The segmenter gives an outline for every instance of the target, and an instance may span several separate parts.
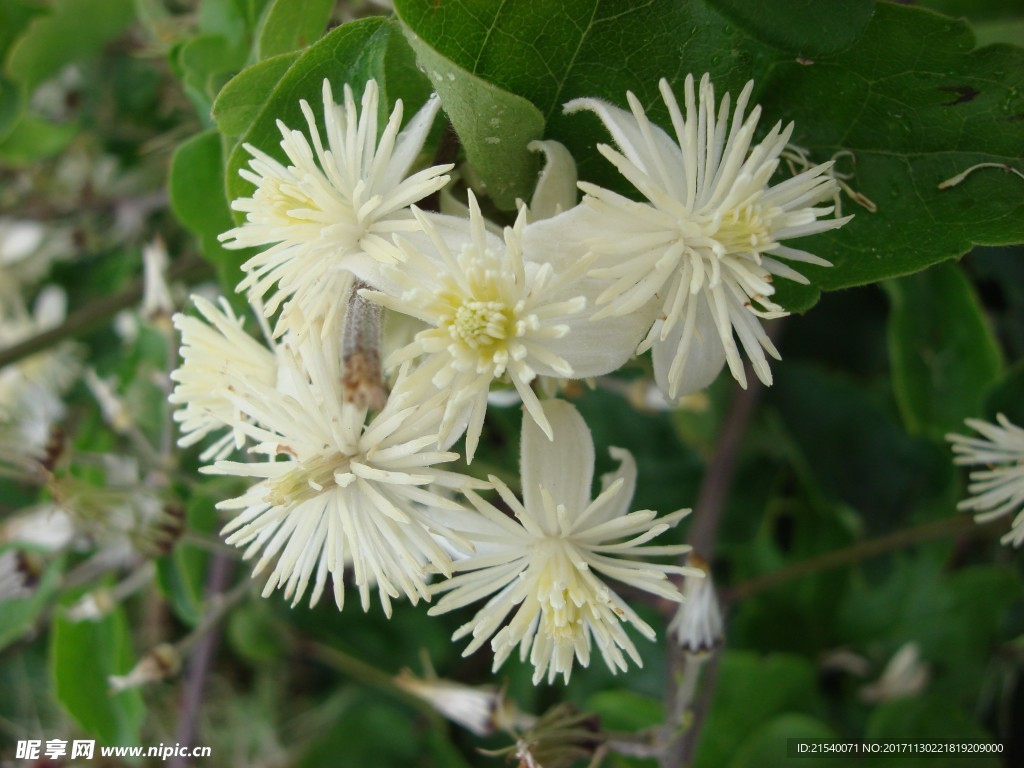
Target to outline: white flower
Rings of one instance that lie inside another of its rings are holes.
[[[390,615],[390,598],[430,599],[426,583],[426,562],[440,572],[450,573],[450,558],[430,534],[465,544],[464,540],[427,516],[429,507],[460,508],[440,493],[447,488],[482,487],[477,480],[433,467],[458,456],[434,449],[441,410],[436,402],[410,408],[393,401],[365,426],[367,410],[344,400],[337,340],[323,344],[318,333],[312,332],[293,347],[283,347],[280,362],[289,385],[286,391],[251,380],[236,379],[230,397],[246,418],[235,426],[256,444],[250,452],[267,456],[265,461],[238,462],[220,461],[203,471],[260,479],[245,494],[216,506],[240,512],[225,528],[228,543],[246,548],[245,558],[262,553],[253,575],[279,556],[263,594],[267,595],[280,586],[294,605],[301,599],[311,579],[314,584],[310,605],[318,602],[330,574],[338,607],[344,605],[343,573],[349,561],[364,609],[368,608],[371,585],[375,584],[385,612]]]
[[[627,670],[626,654],[639,666],[643,662],[622,624],[629,623],[651,640],[656,634],[601,578],[608,577],[675,602],[684,599],[665,574],[700,573],[693,569],[629,559],[681,554],[689,549],[684,545],[642,546],[678,523],[688,509],[657,519],[654,511],[627,512],[635,487],[636,465],[628,451],[612,449],[612,456],[621,462],[618,472],[602,477],[603,492],[591,502],[594,450],[590,431],[574,407],[565,401],[549,400],[542,405],[555,437],[550,442],[532,420],[524,419],[521,448],[522,502],[497,478],[490,479],[516,519],[512,519],[471,491],[466,494],[482,516],[466,520],[462,527],[477,547],[477,553],[453,564],[458,576],[435,586],[436,593],[449,592],[429,613],[440,614],[489,597],[473,619],[457,631],[452,638],[474,637],[464,655],[474,652],[492,636],[495,671],[518,645],[523,661],[528,657],[535,668],[534,683],[561,675],[568,681],[575,659],[588,667],[594,642],[611,671]]]
[[[220,308],[200,296],[193,296],[193,301],[202,318],[177,314],[173,318],[174,326],[180,332],[182,364],[170,376],[176,383],[168,402],[178,406],[173,418],[179,422],[182,434],[178,444],[183,447],[193,445],[212,433],[229,430],[203,452],[202,459],[223,458],[244,444],[244,433],[239,427],[245,417],[230,396],[233,380],[240,378],[273,387],[278,375],[276,354],[244,331],[242,320],[235,315],[226,299],[220,298]]]
[[[998,425],[976,419],[966,419],[967,426],[979,433],[983,437],[971,437],[954,434],[946,435],[956,456],[954,463],[960,465],[982,465],[987,468],[974,470],[970,474],[971,484],[967,487],[971,497],[958,503],[958,509],[974,511],[978,522],[985,522],[1007,515],[1017,513],[1010,530],[1000,541],[1019,547],[1024,543],[1024,443],[1024,429],[1012,423],[1001,413],[997,415]]]
[[[537,376],[582,377],[605,373],[618,367],[630,356],[636,341],[633,335],[621,336],[636,325],[616,319],[614,329],[588,322],[586,291],[595,281],[582,279],[586,264],[581,252],[575,262],[552,246],[558,237],[558,216],[527,227],[524,207],[514,226],[505,228],[503,240],[488,232],[475,197],[470,192],[468,233],[460,235],[467,225],[462,220],[414,212],[429,240],[398,238],[402,264],[382,267],[383,291],[363,291],[364,295],[392,310],[415,317],[428,325],[411,342],[387,357],[388,368],[415,361],[415,367],[396,384],[396,391],[421,399],[440,389],[448,394],[440,440],[447,445],[466,429],[466,458],[471,462],[477,447],[492,381],[509,381],[515,388],[529,413],[549,438],[552,433],[531,384]]]
[[[290,164],[284,165],[255,147],[245,145],[253,158],[240,174],[257,187],[252,197],[235,200],[231,207],[248,215],[245,224],[220,235],[227,248],[271,247],[242,266],[249,273],[239,286],[262,298],[276,282],[278,291],[267,301],[266,314],[273,314],[285,300],[297,295],[305,318],[324,317],[329,328],[332,311],[337,311],[336,279],[341,271],[372,267],[374,258],[386,259],[392,235],[417,228],[407,206],[439,190],[447,182],[450,165],[431,167],[409,176],[409,170],[420,151],[440,103],[433,96],[400,132],[403,108],[399,99],[378,141],[378,86],[374,80],[367,82],[358,110],[350,86],[344,86],[344,105],[335,104],[329,80],[323,80],[323,104],[327,146],[323,144],[312,109],[304,100],[299,103],[307,121],[309,136],[278,123],[282,136],[281,147]]]
[[[805,278],[778,259],[828,266],[828,262],[811,254],[782,245],[780,241],[835,229],[849,219],[824,219],[833,207],[813,207],[834,195],[837,183],[827,172],[832,163],[821,164],[779,184],[769,184],[794,126],[777,124],[759,144],[753,142],[761,107],[743,117],[753,85],[752,81],[743,89],[730,122],[728,94],[722,100],[716,116],[714,91],[707,75],[701,79],[698,104],[691,75],[685,81],[685,117],[665,79],[659,85],[672,122],[676,138],[649,122],[637,97],[627,92],[631,113],[596,99],[577,99],[566,104],[566,111],[594,110],[611,134],[620,151],[603,144],[597,148],[648,201],[639,203],[591,183],[580,183],[597,232],[587,243],[601,260],[592,274],[611,283],[597,300],[603,307],[594,316],[629,314],[653,301],[663,318],[653,325],[640,351],[652,347],[656,379],[671,400],[702,388],[712,381],[726,361],[740,385],[747,385],[734,333],[763,383],[771,384],[771,374],[764,352],[780,357],[757,319],[785,316],[785,309],[771,301],[773,275],[805,283]]]

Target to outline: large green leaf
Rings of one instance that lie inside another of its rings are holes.
[[[262,59],[306,47],[317,40],[327,25],[334,5],[334,0],[275,0],[268,10],[257,43],[257,58]]]
[[[233,223],[224,190],[221,138],[216,130],[210,129],[186,141],[178,147],[172,159],[168,184],[172,210],[187,228],[198,236],[203,255],[215,264],[225,290],[230,294],[241,277],[240,267],[247,257],[247,252],[226,250],[219,242],[218,235],[232,227]]]
[[[793,142],[808,149],[816,162],[845,150],[854,154],[840,157],[840,172],[852,173],[848,183],[878,206],[873,214],[845,198],[843,212],[859,214],[843,229],[800,241],[800,245],[831,260],[834,267],[805,269],[819,288],[834,289],[906,274],[965,253],[974,244],[1018,242],[1024,238],[1024,199],[1019,178],[995,168],[981,169],[958,185],[940,190],[939,184],[980,162],[1016,163],[1024,137],[1024,51],[1004,44],[977,50],[967,24],[926,11],[880,2],[867,24],[861,2],[828,12],[850,27],[834,46],[825,41],[800,0],[773,7],[771,17],[741,3],[711,0],[682,3],[664,0],[626,6],[600,0],[574,0],[539,8],[496,4],[485,7],[463,0],[438,5],[430,0],[395,0],[399,16],[419,38],[466,71],[533,102],[547,118],[546,135],[564,142],[578,159],[581,177],[611,185],[623,185],[593,146],[608,138],[593,117],[561,115],[560,105],[573,97],[596,96],[624,106],[626,90],[633,90],[654,120],[668,125],[656,81],[665,76],[678,91],[685,74],[711,72],[718,92],[737,91],[748,78],[767,71],[754,94],[764,109],[764,129],[777,120],[796,120]],[[813,290],[782,292],[786,305],[800,310],[815,302]],[[792,52],[820,50],[812,59]],[[717,7],[728,8],[729,19]]]
[[[6,63],[10,49],[28,27],[33,18],[43,12],[43,8],[18,0],[0,0],[0,140],[4,137],[16,119],[23,103],[23,95],[17,84],[6,76]]]
[[[891,403],[879,402],[850,378],[837,373],[826,373],[796,360],[779,366],[776,384],[766,394],[766,402],[778,409],[781,423],[796,442],[814,477],[828,497],[840,499],[858,512],[868,534],[887,532],[903,524],[909,514],[933,510],[952,486],[953,471],[946,448],[906,434],[896,419]]]
[[[445,112],[457,133],[477,176],[488,194],[499,208],[514,209],[517,199],[527,199],[534,185],[539,167],[537,155],[529,151],[527,145],[543,135],[544,119],[539,110],[527,99],[504,90],[469,72],[439,53],[428,44],[411,33],[410,42],[421,66],[428,75],[443,104]]]
[[[16,84],[0,75],[0,140],[4,139],[15,124],[22,107],[22,100],[20,90]]]
[[[144,718],[144,707],[138,690],[134,689],[111,695],[108,677],[127,673],[134,662],[127,624],[122,609],[118,607],[99,620],[74,622],[59,613],[54,621],[51,637],[51,662],[56,697],[83,729],[107,745],[129,745],[138,743],[140,727]]]
[[[874,0],[846,0],[841,3],[822,3],[817,0],[774,0],[770,3],[752,3],[745,0],[709,0],[711,4],[755,37],[790,52],[806,57],[838,52],[850,46],[867,26],[874,8]]]
[[[48,14],[37,17],[11,49],[7,63],[7,72],[29,92],[41,82],[55,75],[66,65],[96,53],[109,40],[121,33],[133,19],[133,0],[57,0]]]
[[[794,142],[808,148],[818,160],[843,150],[854,153],[855,168],[844,162],[844,170],[855,172],[850,184],[877,204],[876,214],[860,210],[846,200],[845,211],[859,214],[846,228],[805,240],[810,250],[826,255],[836,265],[832,269],[810,268],[805,271],[823,289],[844,287],[909,273],[967,252],[975,244],[1002,244],[1024,240],[1024,181],[999,169],[980,169],[958,185],[940,190],[939,185],[981,162],[1017,163],[1024,136],[1024,51],[1004,44],[975,50],[973,36],[967,24],[921,10],[880,3],[870,25],[855,45],[833,58],[817,60],[811,66],[784,60],[774,67],[761,95],[768,114],[795,120]]]
[[[28,3],[23,0],[1,0],[0,5],[0,64],[5,62],[10,48],[27,27],[30,21],[36,16],[44,11],[42,7]]]
[[[947,431],[959,429],[964,419],[980,414],[983,393],[999,374],[1002,367],[1001,352],[970,284],[957,265],[951,263],[936,266],[922,273],[891,282],[887,286],[892,305],[888,333],[894,388],[905,424],[910,432],[927,434],[940,439]]]
[[[245,69],[233,78],[222,88],[212,106],[212,113],[219,129],[227,136],[233,137],[243,134],[253,122],[265,104],[266,94],[271,91],[298,57],[299,53],[287,53],[269,58]]]
[[[221,35],[204,34],[191,39],[177,49],[175,60],[176,67],[180,73],[186,92],[192,100],[203,123],[208,125],[211,106],[215,96],[232,74],[243,66],[248,51],[243,40],[233,41]]]
[[[55,123],[40,117],[30,112],[23,112],[0,142],[0,160],[11,165],[26,166],[58,154],[65,148],[78,132],[78,126],[73,123]]]

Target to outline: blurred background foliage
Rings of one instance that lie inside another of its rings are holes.
[[[900,765],[1024,765],[1024,610],[1021,553],[997,544],[1006,524],[978,526],[954,508],[966,488],[943,437],[971,417],[1024,419],[1024,209],[1023,180],[997,169],[981,170],[948,191],[936,185],[976,162],[1019,162],[1024,85],[1022,14],[1003,0],[826,4],[788,0],[757,6],[733,0],[652,3],[627,11],[610,2],[523,3],[505,16],[481,3],[397,0],[397,17],[375,2],[319,0],[0,0],[0,281],[0,301],[32,307],[48,284],[66,291],[69,317],[54,338],[13,331],[0,340],[4,366],[73,339],[68,366],[86,366],[107,383],[120,410],[106,413],[82,378],[72,383],[47,456],[26,465],[2,454],[0,544],[28,577],[27,593],[0,602],[0,760],[12,757],[16,740],[87,737],[112,745],[189,742],[214,748],[209,765],[466,767],[502,763],[477,751],[508,746],[508,736],[474,737],[396,688],[392,677],[405,667],[473,685],[497,682],[521,710],[538,714],[566,700],[615,732],[642,731],[663,722],[668,635],[643,647],[645,667],[616,678],[599,665],[577,671],[568,687],[531,686],[528,666],[510,661],[494,679],[486,649],[464,660],[449,638],[469,612],[428,619],[425,607],[397,606],[393,619],[325,602],[312,610],[249,590],[248,567],[216,539],[223,521],[213,504],[239,491],[235,482],[201,477],[197,449],[176,450],[165,399],[177,346],[167,317],[140,314],[143,245],[164,240],[179,309],[191,290],[231,292],[246,254],[222,250],[215,236],[232,226],[229,196],[245,195],[243,141],[274,150],[277,120],[300,127],[299,97],[316,101],[323,76],[357,84],[376,76],[388,101],[406,100],[408,114],[436,87],[470,164],[463,178],[486,182],[495,218],[529,195],[538,167],[524,144],[534,137],[558,138],[572,149],[584,178],[615,184],[593,146],[602,136],[595,120],[560,115],[561,102],[592,94],[620,102],[628,88],[652,106],[658,77],[711,71],[722,93],[754,77],[766,120],[797,120],[795,139],[819,161],[853,148],[850,186],[877,206],[875,214],[845,197],[855,222],[806,246],[837,264],[811,276],[827,292],[786,287],[782,297],[797,313],[780,323],[782,358],[743,435],[711,565],[727,610],[726,639],[695,766],[782,766],[785,738],[982,739],[1005,744],[1004,758],[918,759]],[[727,376],[676,412],[634,407],[648,372],[642,360],[613,379],[570,392],[595,435],[601,472],[610,468],[609,445],[632,450],[641,471],[634,506],[662,511],[692,506],[739,389]],[[475,466],[516,480],[518,410],[492,410]],[[162,644],[172,644],[185,665],[157,682],[112,694],[108,677],[127,674]],[[33,512],[54,501],[75,508],[71,532],[56,549],[45,541],[59,523]],[[28,258],[15,255],[11,226],[35,222],[43,232]],[[910,647],[918,677],[892,675],[891,660]],[[504,117],[507,142],[488,143],[487,109]],[[611,754],[606,766],[655,766],[655,760]],[[663,628],[665,606],[637,605],[644,618]]]

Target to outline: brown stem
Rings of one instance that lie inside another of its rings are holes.
[[[0,351],[0,369],[66,339],[77,337],[88,333],[104,324],[120,311],[138,305],[143,295],[143,283],[140,278],[122,292],[87,305],[71,313],[62,324]],[[209,263],[197,256],[188,256],[173,264],[168,270],[167,281],[177,280],[192,282],[214,275]]]
[[[408,692],[396,684],[393,676],[356,657],[338,649],[310,640],[300,640],[300,646],[303,656],[311,657],[365,685],[374,687],[412,706],[432,722],[437,723],[441,722],[440,715],[424,700]]]
[[[1003,533],[1005,520],[982,526],[977,524],[969,516],[957,516],[898,531],[854,544],[846,548],[824,553],[753,578],[722,591],[722,599],[731,602],[745,599],[784,583],[822,571],[858,562],[887,552],[930,539],[964,533],[977,536]]]
[[[175,738],[178,744],[193,745],[198,731],[198,724],[206,680],[219,636],[219,628],[216,622],[206,628],[205,632],[197,638],[191,653],[181,703],[181,713]],[[221,595],[227,588],[235,560],[223,554],[215,554],[211,558],[205,591],[207,602]],[[168,764],[170,768],[186,768],[187,764],[186,757],[175,756]]]
[[[660,761],[661,768],[677,768],[688,765],[694,754],[705,711],[710,706],[716,675],[718,650],[713,651],[710,660],[685,653],[673,637],[669,634],[667,665],[665,742]],[[747,361],[745,370],[748,386],[737,393],[729,409],[700,487],[688,538],[693,553],[711,562],[722,513],[735,470],[739,449],[763,387]],[[770,339],[777,340],[782,324],[776,321],[767,328]]]

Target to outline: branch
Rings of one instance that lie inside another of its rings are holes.
[[[103,325],[119,312],[137,305],[141,301],[144,289],[143,282],[140,278],[122,292],[87,305],[71,313],[61,325],[38,334],[0,351],[0,369],[67,339],[84,335]],[[178,261],[168,269],[167,281],[178,280],[189,283],[213,276],[213,271],[209,263],[197,256],[188,256]]]
[[[692,761],[704,716],[711,703],[717,667],[717,649],[709,658],[686,654],[669,632],[667,662],[665,744],[660,760],[661,768],[681,768]],[[749,387],[738,392],[731,404],[700,487],[688,539],[693,553],[711,563],[722,513],[735,470],[739,450],[763,387],[747,360],[744,367]],[[778,338],[782,323],[776,322],[767,327],[768,336],[774,341]]]
[[[312,640],[299,639],[299,647],[302,657],[310,657],[336,670],[361,683],[378,689],[398,699],[414,708],[433,723],[437,724],[442,722],[442,718],[434,708],[423,699],[410,693],[396,684],[394,676],[364,661],[337,648],[328,646]]]
[[[196,737],[205,684],[219,635],[219,619],[223,617],[225,610],[224,603],[218,603],[227,587],[235,560],[222,554],[214,554],[211,559],[206,585],[206,597],[214,616],[202,620],[201,627],[204,631],[198,635],[190,657],[189,666],[181,701],[181,715],[175,737],[177,744],[192,745]],[[175,755],[169,763],[169,768],[187,768],[186,758]]]
[[[824,553],[758,576],[722,591],[722,599],[731,602],[745,599],[789,581],[801,578],[818,572],[851,564],[894,550],[931,539],[958,534],[966,534],[972,537],[1000,535],[1005,532],[1006,520],[1001,520],[983,525],[976,524],[971,517],[962,515],[928,523],[859,542],[848,547]]]

